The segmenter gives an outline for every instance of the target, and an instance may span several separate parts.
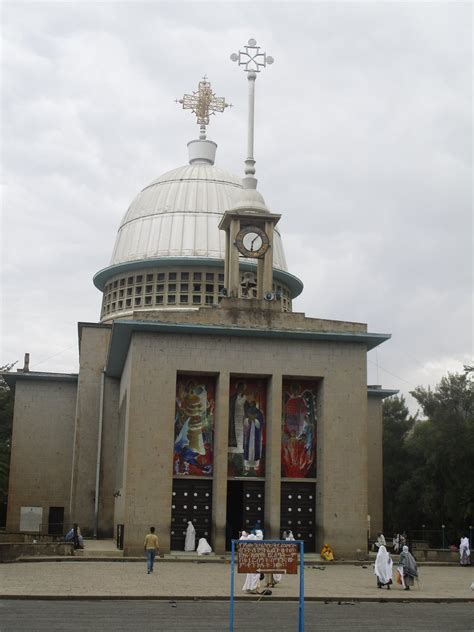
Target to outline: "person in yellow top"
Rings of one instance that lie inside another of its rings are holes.
[[[154,562],[156,554],[159,553],[159,547],[158,538],[155,533],[155,527],[152,526],[149,533],[145,536],[144,546],[147,562],[147,573],[149,574],[153,572]]]
[[[331,547],[326,543],[321,550],[320,556],[325,560],[328,561],[332,561],[334,560],[334,556]]]

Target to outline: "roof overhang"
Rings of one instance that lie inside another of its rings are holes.
[[[18,381],[38,381],[61,382],[70,382],[74,383],[78,381],[78,374],[69,374],[45,372],[23,371],[18,371],[14,372],[0,372],[0,375],[5,381],[10,388],[14,388]]]
[[[121,376],[133,333],[137,332],[148,333],[215,336],[250,337],[271,339],[306,340],[341,343],[356,343],[364,345],[368,351],[391,338],[390,334],[358,332],[333,332],[247,328],[227,326],[155,322],[133,321],[114,321],[106,370],[106,376],[117,378]]]
[[[94,285],[101,291],[103,291],[105,284],[111,277],[131,271],[149,268],[160,268],[198,266],[217,267],[224,268],[224,260],[219,258],[197,257],[160,257],[128,261],[112,265],[97,272],[93,278]],[[292,300],[300,295],[304,286],[300,279],[286,271],[275,267],[273,270],[274,279],[287,285],[290,290]],[[246,270],[255,271],[257,266],[255,262],[249,262],[241,260],[239,264],[241,269]]]
[[[371,397],[382,399],[398,394],[400,390],[388,389],[384,389],[380,387],[368,386],[367,391],[368,396]]]

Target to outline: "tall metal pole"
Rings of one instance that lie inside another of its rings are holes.
[[[248,97],[248,125],[247,148],[247,157],[245,161],[245,177],[243,180],[243,186],[247,189],[256,189],[257,181],[255,177],[254,138],[255,104],[255,83],[257,75],[262,69],[274,62],[274,58],[260,51],[260,47],[254,39],[249,39],[248,44],[244,46],[244,50],[234,53],[230,56],[231,60],[237,62],[239,66],[243,66],[243,70],[248,73],[248,84],[249,88]]]

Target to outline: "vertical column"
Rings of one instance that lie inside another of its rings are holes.
[[[229,237],[230,241],[229,246],[229,289],[231,297],[239,297],[239,253],[235,245],[235,240],[240,228],[240,220],[237,218],[231,221],[229,229],[230,234]]]
[[[212,517],[213,547],[216,553],[221,554],[225,553],[227,491],[227,462],[229,410],[229,384],[230,376],[228,372],[221,372],[218,378],[216,388],[216,403],[214,427],[214,448]]]
[[[268,292],[272,292],[273,280],[273,238],[274,226],[273,222],[267,221],[265,224],[265,229],[270,241],[270,247],[265,254],[263,261],[262,277],[262,297]]]
[[[280,495],[281,475],[281,426],[282,404],[282,373],[274,373],[268,382],[268,402],[266,436],[266,460],[265,483],[265,537],[278,538],[280,529],[280,507],[281,499]]]
[[[224,279],[224,287],[229,289],[230,285],[230,264],[229,260],[230,256],[230,226],[225,233],[225,256]]]

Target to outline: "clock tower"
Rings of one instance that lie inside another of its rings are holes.
[[[237,62],[247,74],[249,90],[249,97],[247,157],[245,161],[245,176],[242,181],[243,185],[242,198],[235,208],[225,212],[218,228],[226,232],[226,243],[224,281],[228,296],[234,298],[239,297],[240,277],[240,262],[244,257],[248,262],[257,261],[257,299],[263,299],[272,296],[273,282],[273,244],[274,228],[282,215],[270,213],[260,193],[256,190],[257,182],[255,175],[254,142],[254,119],[255,85],[257,74],[268,65],[273,63],[273,58],[260,51],[255,40],[250,39],[242,52],[231,54],[231,60]]]

